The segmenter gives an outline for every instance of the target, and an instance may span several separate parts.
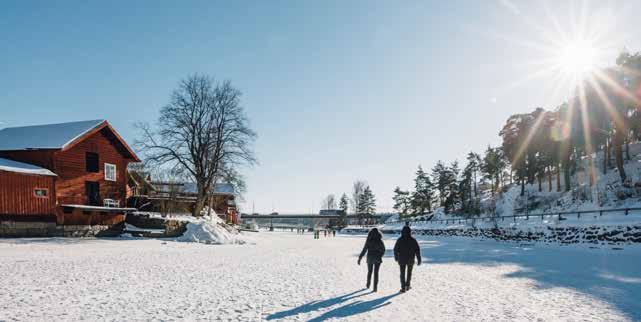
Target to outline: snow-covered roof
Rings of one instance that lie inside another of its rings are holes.
[[[71,122],[65,123],[53,124],[5,128],[0,131],[0,149],[5,151],[14,150],[39,149],[63,149],[78,138],[102,124],[106,120],[91,120],[87,121]]]
[[[49,170],[44,168],[39,167],[34,165],[2,158],[0,158],[0,170],[4,171],[20,173],[29,174],[49,176],[56,176],[56,174]]]
[[[216,184],[214,188],[214,193],[225,194],[235,194],[235,190],[233,184],[229,183],[218,183],[220,184]]]
[[[233,184],[229,183],[218,183],[214,185],[213,193],[215,194],[219,194],[234,195],[235,193],[234,187]],[[185,183],[183,186],[183,192],[190,193],[197,193],[197,187],[195,183]]]

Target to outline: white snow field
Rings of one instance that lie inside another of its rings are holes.
[[[568,246],[528,245],[458,238],[426,238],[420,240],[425,264],[415,268],[412,291],[399,295],[398,267],[390,256],[395,236],[386,236],[387,253],[381,269],[381,280],[378,294],[364,290],[366,267],[355,264],[365,236],[340,236],[313,240],[311,234],[260,232],[246,236],[249,242],[243,245],[212,245],[149,239],[63,239],[0,239],[0,321],[74,321],[81,320],[138,321],[143,320],[184,321],[203,320],[226,321],[253,321],[270,320],[303,321],[345,320],[356,321],[614,321],[641,320],[641,245],[624,246],[622,250]]]

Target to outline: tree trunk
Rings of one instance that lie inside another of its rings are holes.
[[[549,192],[552,192],[553,187],[552,186],[552,175],[553,167],[551,166],[547,166],[548,182],[548,187]]]
[[[540,173],[538,176],[537,174],[538,187],[538,191],[541,192],[542,192],[542,177]]]
[[[477,175],[475,170],[474,173],[474,196],[475,198],[478,194],[477,189]]]
[[[536,160],[535,156],[531,153],[530,152],[527,156],[527,183],[529,184],[533,184],[535,179],[535,172]]]
[[[570,164],[570,157],[569,152],[564,161],[563,159],[562,166],[564,174],[564,183],[565,191],[570,191],[571,187],[570,186],[570,168],[569,170]]]
[[[521,185],[521,189],[520,196],[524,196],[525,192],[525,183],[524,178],[521,177],[519,180]]]
[[[561,192],[561,167],[560,169],[558,162],[556,165],[556,190],[557,192]]]
[[[625,146],[626,160],[628,161],[632,160],[631,159],[629,151],[629,140],[630,142],[629,138],[625,140]]]
[[[207,196],[206,189],[202,187],[198,186],[197,189],[197,196],[196,200],[192,213],[193,216],[196,217],[200,216],[203,209],[205,205],[207,200]]]
[[[610,140],[606,139],[603,156],[603,169],[602,169],[604,176],[607,172],[607,171],[609,160],[609,154],[610,146],[609,141]]]
[[[625,182],[627,177],[623,166],[623,151],[622,146],[620,140],[619,142],[615,142],[615,151],[616,165],[619,172],[620,176],[622,182]]]
[[[594,166],[594,162],[592,156],[592,154],[591,154],[589,155],[588,156],[588,168],[589,182],[589,186],[591,187],[594,185],[596,178],[595,179],[596,173],[596,171]]]

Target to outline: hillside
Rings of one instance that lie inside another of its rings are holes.
[[[626,208],[641,208],[641,143],[630,144],[630,159],[623,164],[630,182],[626,185],[622,184],[616,167],[609,168],[604,175],[602,169],[603,153],[593,154],[596,171],[596,179],[591,188],[587,177],[588,160],[583,160],[571,178],[571,190],[558,192],[556,178],[552,177],[551,184],[545,179],[542,183],[542,191],[538,190],[538,182],[525,186],[525,194],[521,196],[521,186],[515,183],[505,186],[494,197],[489,190],[482,191],[481,214],[477,216],[459,212],[446,214],[442,207],[437,208],[432,215],[410,219],[412,227],[416,229],[442,229],[453,230],[502,228],[546,235],[550,229],[561,229],[565,227],[599,227],[611,232],[621,230],[641,228],[641,210],[630,210],[627,217],[624,211],[585,213],[579,215],[574,211],[604,210]],[[406,222],[395,216],[387,221],[384,229],[398,229]],[[465,218],[513,216],[514,214],[523,217],[494,220],[476,220],[458,221]],[[532,215],[545,214],[544,216],[535,216],[525,217],[526,214]],[[557,213],[566,213],[559,217]],[[561,188],[565,185],[561,180]],[[548,190],[551,185],[552,191]]]

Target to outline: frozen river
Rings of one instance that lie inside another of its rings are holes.
[[[364,290],[366,267],[355,264],[365,236],[340,236],[315,240],[308,234],[263,232],[249,234],[250,244],[219,246],[148,239],[0,239],[0,321],[118,320],[186,320],[255,321],[268,320],[319,321],[341,319],[357,321],[408,321],[595,320],[641,320],[641,247],[625,246],[622,250],[513,244],[458,238],[428,238],[420,240],[425,263],[414,270],[413,290],[399,295],[398,267],[390,256],[395,236],[386,236],[387,254],[381,269],[381,280],[378,294]]]

